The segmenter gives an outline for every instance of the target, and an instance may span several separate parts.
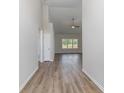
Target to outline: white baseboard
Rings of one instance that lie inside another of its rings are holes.
[[[21,86],[19,86],[19,91],[21,91],[25,86],[35,73],[38,69],[38,65],[37,67],[29,76]]]
[[[42,62],[53,62],[55,60],[50,59],[52,60],[45,60]]]
[[[43,63],[45,61],[40,61],[38,62]]]
[[[82,54],[82,52],[57,52],[54,54]]]
[[[104,92],[104,88],[94,79],[91,75],[87,73],[87,70],[86,72],[83,68],[82,70],[92,81],[102,92]]]
[[[55,54],[51,59],[44,59],[43,62],[46,61],[48,61],[53,62],[55,58]]]

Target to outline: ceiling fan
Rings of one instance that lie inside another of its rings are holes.
[[[72,21],[72,25],[71,28],[73,29],[81,27],[80,26],[75,24],[75,20],[76,20],[73,16]]]

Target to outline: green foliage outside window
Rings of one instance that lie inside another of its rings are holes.
[[[69,49],[74,48],[78,48],[78,39],[62,39],[62,48],[65,49],[65,48]]]

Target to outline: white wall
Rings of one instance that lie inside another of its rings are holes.
[[[20,15],[19,32],[19,46],[20,50],[18,51],[20,51],[19,56],[20,59],[18,60],[20,61],[19,64],[19,83],[20,89],[22,89],[26,83],[37,69],[38,68],[39,54],[39,49],[40,41],[39,43],[40,39],[39,41],[40,38],[39,29],[41,26],[41,11],[42,13],[41,6],[41,0],[20,0]]]
[[[82,4],[83,10],[82,8],[83,19],[82,17],[83,26],[82,24],[83,31],[82,36],[83,34],[83,69],[84,71],[94,82],[95,83],[103,90],[104,84],[104,0],[83,0],[83,6]]]
[[[55,34],[55,53],[82,53],[82,34],[73,33],[75,34],[69,33],[71,34]],[[79,42],[79,48],[77,49],[62,49],[62,40],[63,38],[68,39],[79,39],[78,44]]]
[[[48,29],[49,17],[49,11],[48,7],[47,0],[44,0],[43,3],[43,7],[42,5],[43,11],[43,18],[42,16],[43,20],[43,31],[47,31]]]

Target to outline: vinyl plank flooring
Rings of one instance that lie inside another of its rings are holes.
[[[97,87],[97,86],[92,83],[86,75],[82,72],[81,67],[81,55],[79,54],[57,54],[55,57],[55,61],[53,62],[45,62],[41,64],[40,65],[39,69],[32,78],[21,92],[22,93],[102,93]]]

